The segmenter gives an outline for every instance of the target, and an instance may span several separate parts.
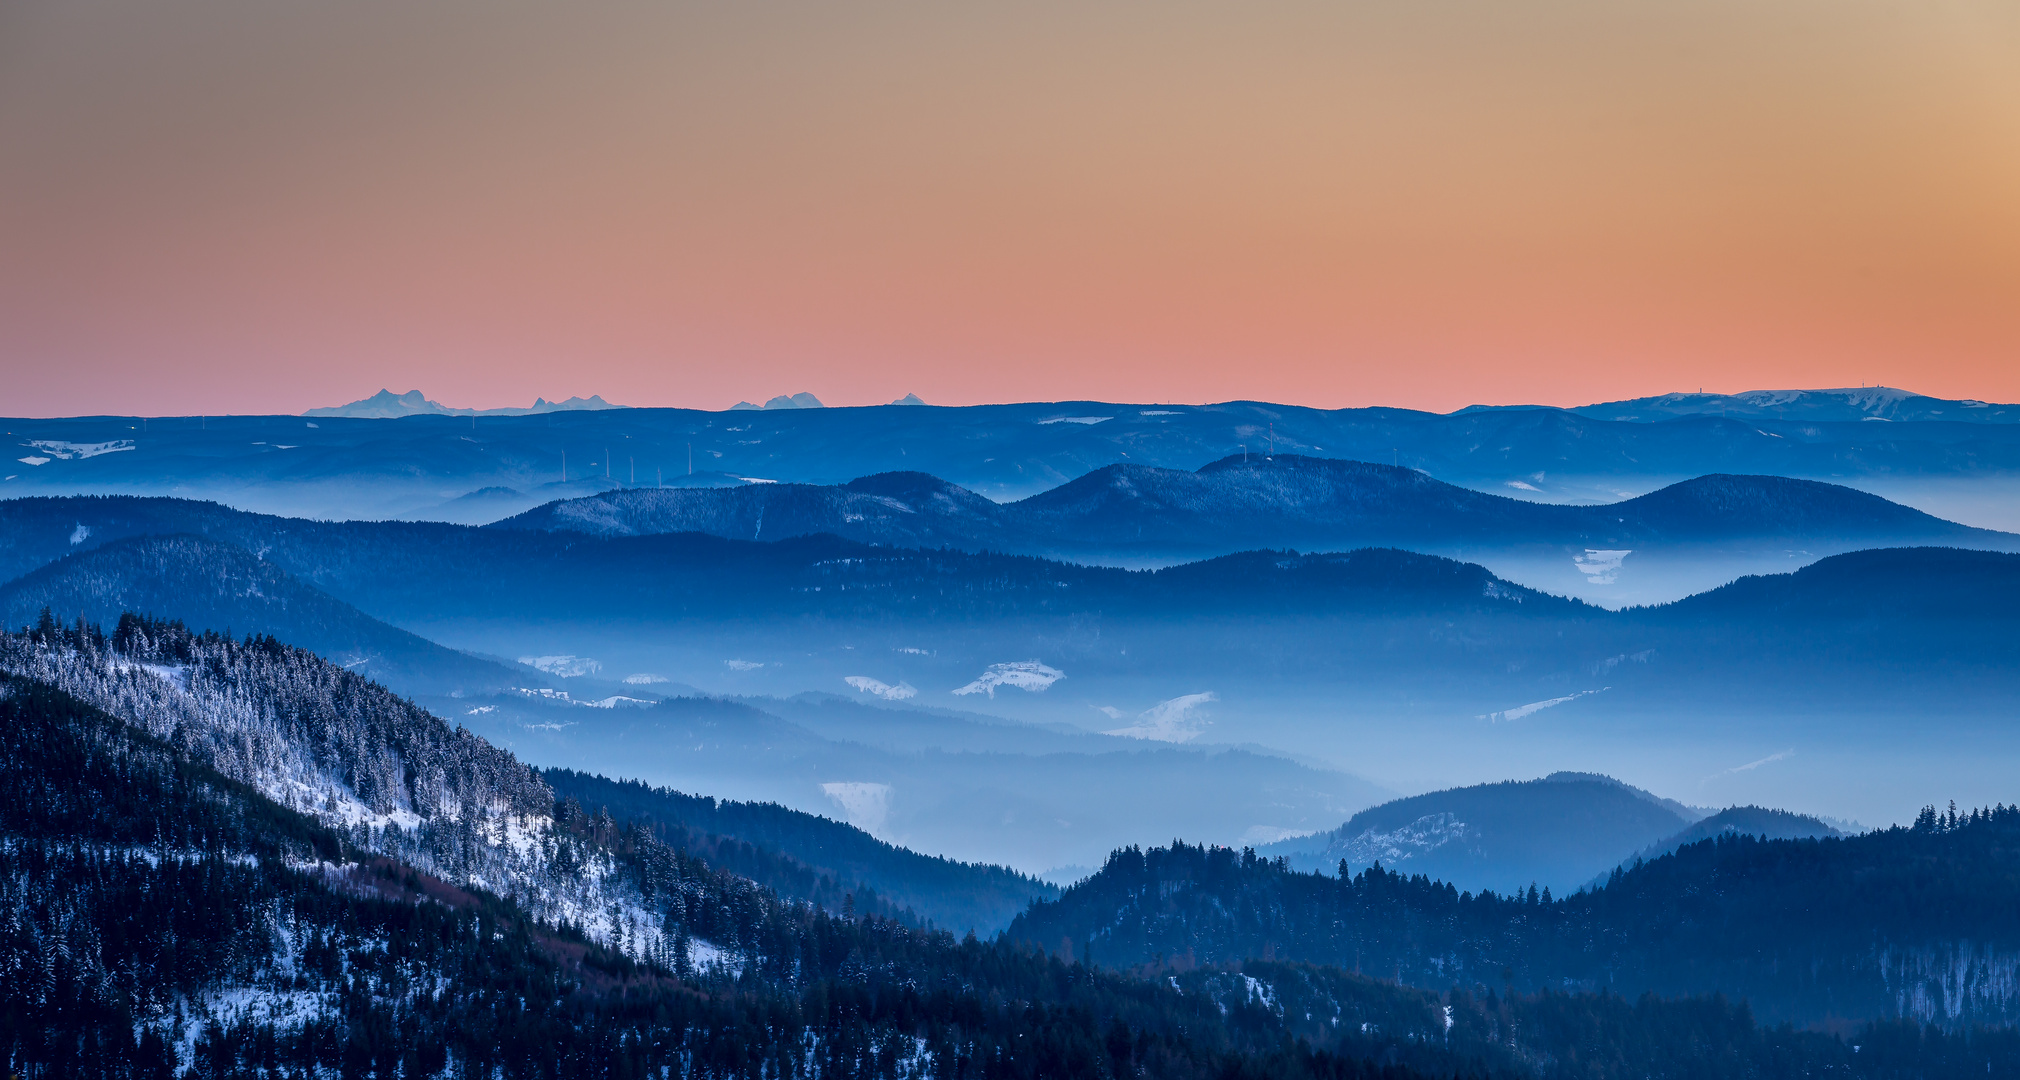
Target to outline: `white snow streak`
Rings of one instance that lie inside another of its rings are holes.
[[[1195,713],[1202,705],[1219,700],[1214,692],[1208,691],[1173,698],[1159,703],[1140,715],[1138,723],[1126,727],[1104,731],[1106,735],[1174,743],[1188,742],[1201,734],[1208,721]]]
[[[917,689],[904,681],[895,685],[887,684],[874,678],[865,676],[847,676],[843,682],[858,690],[891,701],[911,699],[917,695]]]
[[[1048,666],[1037,660],[993,664],[972,682],[951,692],[956,695],[970,695],[983,692],[993,699],[997,686],[1013,687],[1031,692],[1042,692],[1066,676],[1062,671]]]

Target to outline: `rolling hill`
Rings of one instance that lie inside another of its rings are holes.
[[[1606,777],[1561,772],[1539,780],[1478,785],[1407,797],[1363,810],[1333,831],[1260,848],[1264,856],[1284,855],[1298,868],[1332,872],[1343,863],[1350,874],[1377,864],[1405,876],[1421,874],[1470,890],[1514,892],[1536,883],[1566,893],[1657,841],[1676,835],[1702,814]]]
[[[743,540],[829,533],[867,543],[1036,554],[1171,557],[1260,548],[1335,549],[1384,545],[1429,550],[1550,545],[1569,549],[1776,543],[1825,548],[1850,542],[2020,547],[2020,537],[1957,525],[1848,487],[1769,476],[1708,475],[1638,497],[1600,506],[1551,505],[1486,494],[1439,481],[1411,468],[1286,454],[1226,458],[1192,471],[1128,464],[1109,465],[1021,501],[998,505],[959,486],[919,473],[879,474],[836,487],[784,484],[713,490],[623,490],[547,505],[490,526],[622,536],[692,531]]]
[[[1666,415],[1627,407],[1471,409],[1444,415],[1390,408],[1326,410],[1259,402],[1180,405],[1048,401],[958,408],[902,406],[714,412],[638,408],[512,416],[412,415],[390,420],[335,416],[10,418],[5,425],[15,448],[0,475],[0,496],[112,493],[215,498],[249,509],[316,516],[428,517],[459,496],[490,486],[529,492],[544,484],[591,479],[636,490],[692,473],[824,485],[890,471],[928,472],[996,500],[1024,498],[1112,464],[1133,464],[1188,471],[1234,455],[1303,455],[1400,464],[1476,489],[1562,501],[1609,501],[1684,478],[1712,473],[1783,475],[1897,489],[1926,481],[2007,484],[2020,468],[2020,428],[2010,407],[1925,401],[1926,410],[1890,413],[1884,425],[1859,408],[1798,418],[1793,410]]]

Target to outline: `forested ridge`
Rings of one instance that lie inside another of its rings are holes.
[[[1011,936],[1051,946],[1070,941],[1105,965],[1215,964],[1257,955],[1324,963],[1424,986],[1551,988],[1743,996],[1764,1017],[1809,1022],[1838,1017],[1895,1017],[1954,1026],[2020,1021],[2020,808],[2000,806],[1966,812],[1926,810],[1917,823],[1853,837],[1767,840],[1739,833],[1706,839],[1613,873],[1603,886],[1556,898],[1542,891],[1466,893],[1421,874],[1405,876],[1379,867],[1335,876],[1299,872],[1248,851],[1186,845],[1117,851],[1098,874],[1068,890],[1057,902],[1036,904],[1010,928]]]

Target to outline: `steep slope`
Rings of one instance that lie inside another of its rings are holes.
[[[788,898],[802,898],[839,908],[846,893],[858,912],[873,912],[876,898],[956,932],[972,929],[986,936],[1000,931],[1033,900],[1056,898],[1058,888],[1000,867],[971,864],[918,853],[888,844],[853,826],[775,804],[721,800],[561,769],[548,769],[542,775],[560,796],[609,812],[618,823],[643,825],[677,848],[700,852],[710,863],[757,880]],[[764,858],[768,852],[786,859]]]
[[[357,845],[457,883],[523,894],[536,917],[581,923],[606,938],[627,920],[624,886],[573,872],[542,839],[553,830],[554,795],[537,774],[505,752],[314,654],[267,638],[236,640],[126,614],[109,638],[87,624],[72,628],[46,626],[0,637],[0,670],[50,684],[126,720],[154,737],[172,740],[195,760],[346,833]]]
[[[1040,944],[1072,939],[1104,965],[1131,966],[1173,956],[1200,966],[1259,956],[1340,965],[1425,987],[1459,985],[1607,989],[1625,996],[1719,992],[1748,1001],[1757,1016],[1800,1023],[1849,1018],[1906,1018],[1955,1028],[2020,1021],[2020,808],[1999,807],[1963,814],[1926,811],[1914,826],[1845,838],[1768,840],[1726,833],[1611,875],[1601,887],[1567,896],[1464,892],[1426,877],[1372,868],[1348,879],[1301,873],[1252,853],[1186,846],[1117,852],[1097,875],[1066,890],[1057,903],[1035,905],[1009,935]]]
[[[1563,772],[1541,780],[1478,785],[1405,798],[1364,810],[1330,833],[1262,848],[1264,855],[1283,854],[1300,868],[1331,870],[1343,864],[1351,873],[1378,864],[1405,875],[1423,875],[1471,890],[1517,891],[1536,883],[1567,892],[1637,851],[1678,832],[1698,815],[1606,777]]]
[[[1176,1076],[1418,1078],[1420,1067],[1448,1075],[1460,1058],[1422,1038],[1439,1023],[1435,997],[1340,977],[1329,988],[1349,1016],[1382,1021],[1394,1034],[1334,1037],[1330,1050],[1284,1055],[1284,1021],[1267,1013],[1228,1018],[1224,1004],[1248,992],[1236,978],[1179,989],[1068,968],[1038,953],[819,911],[566,807],[548,843],[592,877],[604,861],[663,913],[666,944],[638,960],[526,915],[516,903],[449,884],[396,861],[362,855],[334,830],[206,767],[172,745],[43,683],[0,675],[0,970],[0,1062],[12,1075],[141,1078],[275,1074],[441,1076],[456,1070],[508,1080],[635,1075],[909,1077],[936,1072],[1037,1077],[1095,1074],[1091,1062]],[[1122,1040],[1106,1039],[1098,1020],[1124,1026]],[[1362,1064],[1382,1055],[1391,1069]]]
[[[114,623],[123,612],[142,612],[190,625],[277,637],[311,650],[356,673],[406,693],[446,694],[485,691],[527,683],[530,675],[444,647],[380,621],[284,573],[277,566],[238,547],[190,536],[127,539],[74,553],[0,586],[0,626],[26,626],[47,608],[63,623],[81,617],[94,624]]]

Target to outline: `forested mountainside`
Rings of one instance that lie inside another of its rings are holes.
[[[1714,1075],[1968,1078],[2020,1068],[2020,1042],[2010,1030],[1948,1033],[1901,1024],[1868,1025],[1845,1038],[1756,1026],[1746,1009],[1717,998],[1674,1001],[1583,995],[1414,990],[1333,969],[1273,962],[1138,975],[1101,970],[1004,941],[987,943],[796,902],[562,802],[552,839],[557,851],[610,858],[663,913],[659,947],[639,956],[587,941],[577,929],[529,917],[519,901],[456,885],[355,847],[349,837],[210,768],[185,748],[36,680],[0,675],[0,972],[0,1064],[19,1077],[455,1076],[534,1077],[1187,1077],[1413,1080],[1416,1076],[1588,1080]]]
[[[735,539],[777,539],[820,532],[887,546],[958,548],[1047,555],[1099,552],[1202,555],[1248,548],[1588,545],[1600,548],[1643,547],[1656,543],[1727,543],[1774,538],[1820,546],[1837,541],[1944,542],[2008,547],[2020,538],[1961,526],[1847,487],[1771,476],[1708,475],[1603,507],[1544,504],[1459,488],[1407,467],[1288,454],[1269,456],[1228,457],[1192,471],[1133,464],[1110,464],[1023,500],[999,505],[954,484],[920,473],[878,474],[840,485],[772,484],[722,489],[622,489],[545,505],[493,524],[490,528],[576,532],[607,537],[695,531]]]
[[[350,847],[343,836],[194,761],[176,747],[42,683],[0,677],[0,878],[0,1055],[11,1074],[35,1078],[286,1075],[574,1077],[691,1076],[1117,1075],[1140,1066],[1156,1075],[1417,1076],[1361,1064],[1377,1054],[1448,1066],[1456,1054],[1413,1044],[1436,1016],[1423,996],[1363,985],[1355,1015],[1414,1021],[1414,1032],[1343,1039],[1352,1057],[1283,1052],[1279,1018],[1252,1009],[1227,1019],[1217,1005],[1243,983],[1194,994],[1060,964],[1041,955],[784,902],[750,883],[662,849],[656,858],[589,818],[565,823],[562,844],[603,845],[664,898],[671,951],[643,964],[525,915],[516,903],[459,888]]]
[[[2001,553],[1938,547],[1874,549],[1847,553],[1822,560],[1787,575],[1751,576],[1648,612],[1674,625],[1730,620],[1736,615],[1751,621],[1783,619],[1808,625],[1823,623],[1871,623],[1875,620],[1942,620],[1962,629],[1961,637],[1977,632],[1985,621],[2003,618],[2020,607],[2020,557]]]
[[[1624,856],[1676,834],[1699,815],[1607,777],[1562,772],[1540,780],[1477,785],[1407,797],[1361,811],[1335,830],[1259,849],[1265,857],[1284,855],[1294,869],[1330,870],[1343,863],[1356,872],[1377,864],[1408,876],[1422,875],[1468,888],[1510,892],[1538,883],[1570,889],[1609,869]]]
[[[82,620],[69,628],[46,621],[24,632],[0,634],[0,671],[49,683],[178,746],[194,759],[342,832],[355,846],[400,860],[453,882],[527,896],[528,908],[540,917],[593,924],[605,936],[625,917],[623,890],[560,866],[564,854],[549,842],[555,798],[536,772],[496,747],[306,650],[265,637],[236,639],[127,613],[109,636]]]
[[[236,546],[194,536],[139,536],[81,550],[0,585],[0,626],[17,627],[30,623],[47,608],[97,624],[112,624],[123,612],[148,612],[200,626],[274,637],[316,652],[358,674],[407,693],[450,694],[540,683],[539,676],[452,650],[385,623],[285,573],[278,566]]]
[[[1002,867],[970,864],[917,853],[884,842],[853,826],[771,803],[740,802],[678,792],[630,780],[619,781],[566,769],[547,769],[541,774],[558,795],[607,812],[620,824],[642,826],[676,848],[695,852],[711,864],[757,881],[787,899],[806,900],[837,911],[849,896],[857,912],[921,918],[956,933],[980,927],[986,934],[1006,925],[1033,900],[1055,898],[1058,888]]]
[[[1728,833],[1614,873],[1601,887],[1554,898],[1547,892],[1464,892],[1426,877],[1373,869],[1337,877],[1303,873],[1248,852],[1190,846],[1118,851],[1096,875],[1068,889],[1057,902],[1037,904],[1011,928],[1010,936],[1052,947],[1069,940],[1107,966],[1168,962],[1208,965],[1254,956],[1329,964],[1422,986],[1574,987],[1632,995],[1722,992],[1746,1000],[1762,1018],[1814,1022],[1835,1018],[1903,1018],[1952,1026],[2020,1021],[2020,808],[1997,807],[1964,814],[1926,812],[1916,824],[1847,838],[1770,840]]]

